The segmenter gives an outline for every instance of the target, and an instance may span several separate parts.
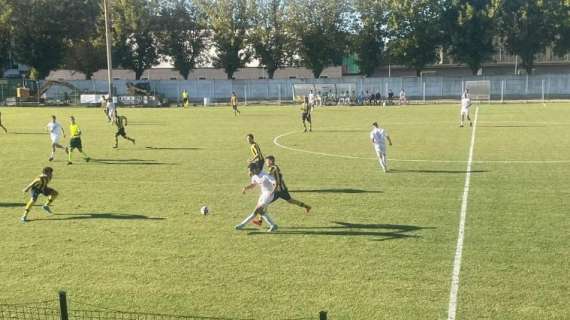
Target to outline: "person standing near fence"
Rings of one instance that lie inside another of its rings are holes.
[[[188,107],[189,105],[189,95],[187,90],[183,90],[182,94],[183,106],[184,107]]]
[[[313,92],[313,90],[310,90],[308,97],[309,104],[312,110],[314,109],[315,103],[315,96]]]
[[[64,149],[67,154],[68,150],[59,143],[62,134],[65,139],[65,133],[63,128],[56,120],[56,116],[52,114],[52,119],[46,126],[50,136],[51,142],[51,148],[52,152],[48,160],[53,161],[55,156],[55,152],[57,148]]]
[[[399,100],[399,104],[402,105],[406,105],[407,103],[406,93],[404,89],[402,88],[400,92]]]
[[[304,128],[304,132],[307,132],[307,128],[306,123],[307,121],[309,124],[309,131],[312,132],[312,128],[311,109],[312,109],[310,105],[308,97],[304,97],[304,101],[301,109],[302,111],[302,117],[301,117]]]
[[[381,129],[376,121],[372,125],[373,129],[370,133],[370,138],[376,152],[378,159],[380,165],[384,172],[388,171],[387,161],[386,142],[387,139],[391,147],[392,145],[392,141],[386,130],[382,128]]]
[[[240,112],[238,109],[238,99],[236,94],[235,91],[233,91],[230,100],[234,114],[234,116],[236,116],[240,114]]]
[[[470,99],[468,90],[466,90],[462,96],[461,101],[460,122],[460,127],[464,127],[465,118],[468,122],[469,120],[470,127],[472,127],[472,123],[469,112],[471,104],[471,99]]]
[[[1,112],[0,113],[0,128],[2,128],[6,134],[8,132],[6,128],[2,123]]]

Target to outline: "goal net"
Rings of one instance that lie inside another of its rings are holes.
[[[327,96],[332,98],[341,96],[347,92],[351,93],[356,89],[356,85],[352,83],[348,83],[326,84],[321,83],[319,84],[293,84],[293,90],[294,100],[298,101],[302,101],[303,97],[309,95],[311,89],[315,95]]]
[[[491,84],[490,80],[482,80],[478,81],[465,81],[464,85],[464,89],[469,91],[470,96],[471,100],[476,101],[489,101],[491,98]]]

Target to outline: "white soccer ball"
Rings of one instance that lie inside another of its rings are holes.
[[[207,206],[202,206],[200,210],[201,214],[206,215],[209,213],[209,210]]]

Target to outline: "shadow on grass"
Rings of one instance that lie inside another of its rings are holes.
[[[23,207],[27,204],[23,203],[1,203],[0,201],[0,208],[8,208],[19,207]]]
[[[93,163],[96,163],[110,165],[177,165],[173,163],[156,162],[156,160],[133,159],[93,159],[89,160]]]
[[[151,150],[200,150],[203,148],[193,147],[159,147],[147,146],[146,149]]]
[[[46,132],[10,132],[8,133],[19,135],[48,135],[48,133]]]
[[[290,192],[295,193],[346,193],[350,194],[363,193],[383,193],[383,191],[371,190],[354,189],[350,188],[330,188],[326,189],[322,189],[302,190],[290,190]]]
[[[323,227],[305,227],[279,228],[277,232],[271,233],[259,231],[248,232],[248,235],[292,235],[315,236],[327,236],[350,237],[368,237],[375,241],[382,241],[398,239],[415,238],[420,238],[420,236],[415,235],[414,232],[425,229],[435,229],[435,227],[422,227],[410,225],[380,224],[358,224],[334,221],[335,226]]]
[[[125,220],[164,220],[167,218],[159,217],[149,217],[144,215],[136,214],[107,213],[86,213],[82,214],[56,214],[52,217],[46,219],[36,220],[34,221],[50,221],[57,220],[55,221],[68,220],[75,220],[98,219]]]
[[[519,128],[536,127],[547,127],[544,125],[478,125],[479,127],[496,128]]]
[[[469,172],[465,170],[420,170],[398,169],[390,169],[389,173],[419,173],[440,174],[465,174]],[[470,173],[485,173],[490,171],[484,170],[471,170]]]

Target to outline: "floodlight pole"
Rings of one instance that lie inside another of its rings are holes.
[[[111,24],[111,7],[110,0],[103,0],[103,3],[105,18],[106,46],[107,61],[108,85],[108,96],[109,100],[113,96],[112,91],[112,47]]]

